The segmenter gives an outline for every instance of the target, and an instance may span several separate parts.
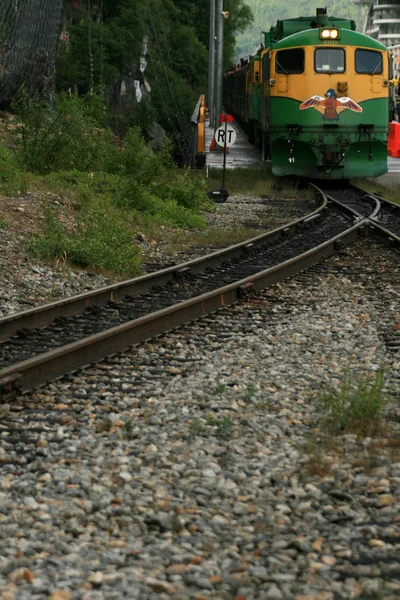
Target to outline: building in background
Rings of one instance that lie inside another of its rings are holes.
[[[400,0],[353,0],[353,3],[366,6],[368,9],[364,23],[363,33],[367,34],[385,44],[391,51],[393,58],[394,76],[400,78]]]

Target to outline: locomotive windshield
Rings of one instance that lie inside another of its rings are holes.
[[[357,49],[355,53],[356,72],[362,74],[382,74],[383,70],[383,65],[382,54],[376,51],[366,50]]]
[[[320,48],[315,51],[315,71],[318,73],[330,74],[335,73],[343,73],[345,70],[345,50],[338,48]]]
[[[295,49],[283,50],[278,52],[276,56],[276,72],[279,73],[288,75],[291,74],[300,74],[304,72],[305,54],[303,48],[293,48]]]

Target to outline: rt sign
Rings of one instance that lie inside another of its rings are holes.
[[[222,147],[229,147],[233,146],[236,140],[236,130],[230,125],[222,126],[218,128],[215,132],[215,140],[218,145]],[[226,141],[225,138],[225,132],[226,134]]]

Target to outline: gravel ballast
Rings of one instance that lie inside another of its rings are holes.
[[[45,387],[10,409],[0,421],[0,596],[6,600],[97,600],[130,599],[323,600],[400,597],[400,411],[399,406],[400,354],[384,342],[400,328],[400,283],[399,254],[368,238],[309,271],[223,311]],[[350,433],[332,438],[316,413],[315,400],[324,384],[340,386],[346,371],[367,377],[381,368],[385,369],[385,391],[391,396],[381,437],[360,439]]]

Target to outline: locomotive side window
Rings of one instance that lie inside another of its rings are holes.
[[[269,53],[266,53],[263,58],[263,67],[262,71],[263,75],[263,79],[264,81],[268,81],[270,77],[270,68],[269,57]]]
[[[305,56],[304,49],[300,48],[278,51],[276,57],[276,71],[277,73],[289,75],[290,74],[300,74],[304,72]]]
[[[330,74],[335,73],[343,73],[345,70],[345,50],[338,48],[320,48],[315,51],[315,71],[318,73]]]
[[[355,53],[356,72],[362,74],[382,74],[383,70],[383,65],[382,54],[376,51],[366,50],[357,49]]]

